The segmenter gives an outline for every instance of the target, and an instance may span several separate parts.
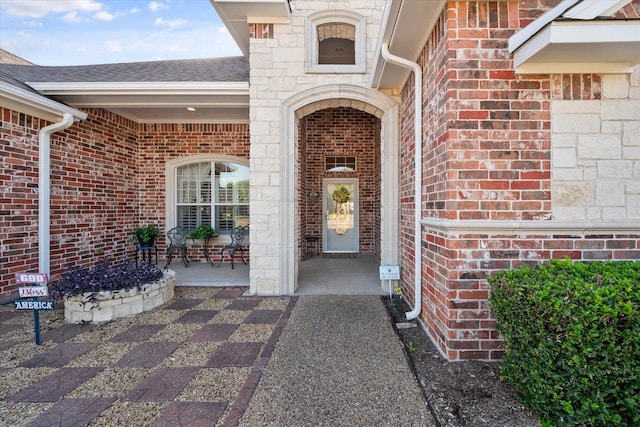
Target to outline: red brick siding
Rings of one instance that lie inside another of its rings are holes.
[[[274,33],[274,28],[272,24],[251,23],[253,24],[249,24],[249,37],[259,39],[273,39]]]
[[[299,175],[304,178],[299,181],[300,195],[300,218],[305,222],[298,225],[303,232],[299,236],[299,259],[316,249],[313,247],[307,247],[306,236],[319,236],[318,249],[322,250],[322,188],[324,178],[359,178],[359,237],[360,254],[379,256],[380,216],[380,141],[379,134],[380,126],[379,119],[365,112],[350,108],[341,107],[320,110],[305,117],[300,123],[299,136],[301,141],[299,145],[300,152]],[[355,156],[357,167],[356,172],[325,172],[325,156]],[[307,195],[318,193],[318,197]]]
[[[90,109],[88,118],[51,137],[51,271],[53,281],[68,264],[90,265],[103,257],[133,257],[134,244],[129,241],[129,233],[136,224],[151,223],[165,229],[165,208],[164,167],[167,160],[197,154],[223,154],[245,159],[249,158],[249,129],[247,124],[139,124],[101,109]],[[15,289],[14,273],[38,268],[38,130],[50,123],[5,109],[0,109],[0,283],[0,297]],[[164,237],[159,239],[160,263],[164,260],[165,244]],[[202,258],[202,251],[194,249],[191,257]]]
[[[139,129],[139,149],[140,176],[139,205],[138,209],[141,222],[158,224],[161,230],[170,229],[177,224],[165,224],[165,165],[168,161],[189,156],[205,154],[234,156],[240,159],[249,159],[250,141],[248,124],[140,124]],[[189,249],[189,258],[204,260],[203,253],[200,247],[194,246]],[[165,236],[159,240],[162,246],[161,259],[164,260]],[[212,251],[213,259],[217,261],[219,256],[219,246]]]
[[[506,49],[509,36],[558,3],[554,1],[489,2],[449,2],[418,60],[423,70],[423,162],[422,217],[456,220],[551,220],[550,179],[550,99],[600,99],[600,75],[542,76],[515,76],[512,61]],[[502,343],[487,305],[489,291],[485,277],[494,271],[551,258],[594,259],[640,259],[640,247],[636,236],[589,236],[449,235],[430,230],[422,233],[422,320],[434,340],[450,359],[495,359],[503,355]],[[409,301],[413,301],[413,223],[413,158],[413,78],[410,78],[402,93],[401,116],[401,241],[402,287]]]
[[[634,0],[626,5],[619,11],[614,14],[614,17],[620,19],[640,19],[640,0]]]
[[[38,215],[38,129],[51,123],[18,113],[5,108],[0,108],[0,296],[6,295],[10,289],[16,288],[13,274],[38,269],[38,237],[37,233]]]
[[[597,100],[601,99],[601,76],[598,74],[567,74],[565,75],[553,75],[551,82],[552,86],[551,95],[552,99],[557,100]]]
[[[135,123],[103,110],[88,110],[88,118],[65,131],[52,135],[51,158],[51,272],[53,277],[68,265],[91,264],[101,255],[116,257],[125,255],[128,247],[127,234],[136,223],[138,213],[137,204],[138,199],[136,177],[138,170]]]

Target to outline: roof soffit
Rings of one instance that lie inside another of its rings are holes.
[[[558,6],[542,15],[526,27],[514,34],[509,40],[509,52],[513,53],[515,73],[522,74],[581,73],[605,73],[609,74],[628,73],[640,62],[640,20],[610,19],[606,18],[627,5],[632,0],[564,0]]]
[[[249,57],[249,23],[288,23],[290,18],[291,8],[288,0],[210,0],[211,3],[226,27],[238,45],[245,57]]]
[[[123,82],[30,82],[29,85],[44,95],[77,108],[103,108],[128,118],[136,122],[173,123],[197,123],[248,122],[249,100],[249,86],[247,82],[149,82],[145,83]]]
[[[389,0],[385,7],[381,29],[376,48],[370,82],[370,86],[381,89],[398,89],[402,87],[407,79],[410,72],[403,68],[388,62],[382,57],[382,44],[387,43],[390,52],[395,55],[413,61],[417,60],[422,51],[433,28],[446,4],[446,0],[434,0],[427,2],[412,0]]]

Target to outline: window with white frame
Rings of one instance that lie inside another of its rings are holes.
[[[307,52],[306,71],[312,73],[366,73],[366,30],[364,17],[352,11],[328,10],[309,15],[307,25]]]
[[[181,165],[173,168],[175,176],[174,199],[174,206],[175,224],[191,231],[201,224],[208,224],[221,234],[230,233],[234,227],[249,224],[249,168],[243,165],[226,161],[213,161],[198,161]]]

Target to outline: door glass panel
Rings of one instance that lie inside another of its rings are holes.
[[[343,235],[349,230],[354,228],[354,184],[349,184],[342,183],[338,184],[327,184],[327,201],[326,205],[328,209],[327,216],[327,229],[334,230],[336,234]]]
[[[358,253],[359,243],[358,223],[357,212],[357,179],[326,179],[324,182],[324,198],[323,205],[324,213],[323,217],[324,221],[323,232],[323,250],[327,252]]]

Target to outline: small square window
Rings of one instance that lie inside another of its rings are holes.
[[[325,159],[325,171],[330,172],[352,172],[356,170],[356,156],[327,156]]]

